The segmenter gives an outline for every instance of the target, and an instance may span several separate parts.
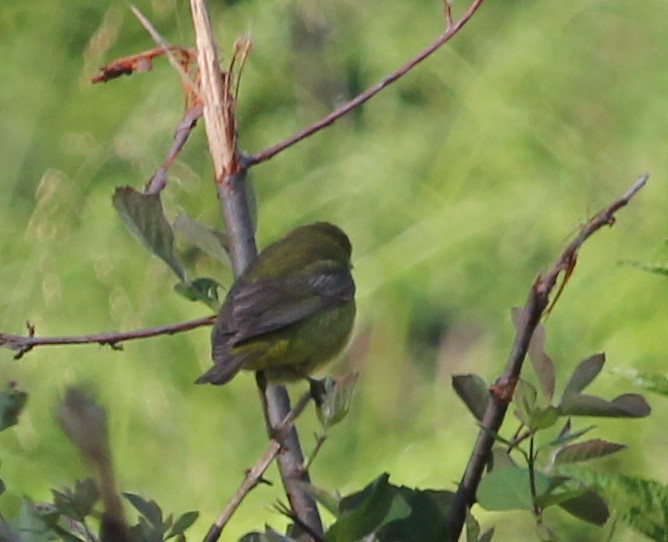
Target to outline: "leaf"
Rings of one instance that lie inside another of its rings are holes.
[[[450,507],[454,496],[453,492],[424,489],[414,489],[406,487],[395,487],[396,491],[395,502],[402,506],[394,504],[386,519],[386,523],[376,532],[376,537],[379,542],[439,542],[452,539],[448,533],[448,523]],[[392,519],[392,511],[394,511],[394,519]],[[409,513],[405,513],[408,506]]]
[[[626,448],[627,445],[610,442],[600,439],[593,439],[591,440],[566,446],[558,450],[554,457],[554,463],[558,465],[560,464],[578,462],[610,455]]]
[[[561,415],[580,416],[610,417],[619,418],[631,418],[646,417],[651,411],[651,409],[642,396],[635,394],[625,394],[618,397],[611,401],[607,401],[598,397],[573,393],[563,397],[561,404],[558,407]]]
[[[174,231],[185,236],[202,251],[229,267],[231,266],[230,258],[228,252],[229,240],[227,234],[213,229],[185,215],[178,215],[173,224]]]
[[[316,411],[319,419],[324,427],[328,428],[338,423],[346,416],[350,409],[352,399],[359,375],[359,372],[353,372],[337,378],[326,378],[323,382],[323,386],[325,390],[325,395],[316,402]]]
[[[474,374],[466,374],[462,375],[453,375],[452,380],[452,384],[453,388],[457,394],[477,420],[481,421],[485,412],[489,398],[489,393],[487,385],[482,378]]]
[[[173,251],[174,237],[173,231],[165,216],[159,193],[147,195],[139,192],[129,186],[116,188],[113,198],[113,204],[126,226],[146,248],[165,262],[182,282],[186,281],[185,273],[181,265],[178,261]]]
[[[547,444],[550,446],[559,446],[567,443],[577,439],[585,434],[591,430],[595,428],[595,426],[589,426],[581,430],[571,433],[570,430],[570,418],[566,425],[558,437]]]
[[[482,479],[477,492],[478,503],[488,510],[511,510],[516,509],[533,510],[534,506],[530,488],[530,477],[528,469],[520,468],[506,468],[499,470],[493,470]],[[539,472],[535,472],[536,495],[541,495],[549,491],[556,480]]]
[[[339,508],[341,497],[337,492],[333,492],[305,483],[298,484],[305,489],[308,493],[316,499],[319,504],[320,504],[336,518],[339,514]]]
[[[546,407],[537,409],[530,418],[528,426],[532,431],[543,430],[551,427],[555,425],[559,418],[559,411],[556,407],[549,405]]]
[[[537,397],[537,392],[534,386],[524,380],[520,379],[517,384],[513,398],[513,403],[516,407],[515,413],[522,423],[528,426],[530,425],[530,421],[535,412]]]
[[[341,502],[339,519],[330,527],[325,535],[325,540],[329,542],[353,542],[372,532],[378,527],[389,510],[393,500],[393,491],[389,484],[389,474],[384,473],[359,492],[346,497]]]
[[[77,481],[73,489],[67,488],[61,491],[53,490],[54,504],[59,512],[71,518],[78,520],[82,520],[91,513],[92,509],[99,499],[99,493],[95,481],[91,478],[81,481]]]
[[[147,520],[151,527],[161,529],[163,524],[163,515],[161,510],[157,503],[153,500],[147,500],[139,495],[132,493],[124,492],[123,497]]]
[[[605,362],[605,354],[599,353],[592,356],[583,361],[576,367],[564,389],[563,398],[572,393],[576,393],[585,389],[596,377],[600,372]]]
[[[0,393],[0,431],[4,430],[18,423],[18,417],[27,403],[28,394],[17,389],[11,384],[6,391]]]
[[[652,480],[646,480],[620,475],[598,473],[581,466],[572,465],[567,467],[560,467],[560,471],[565,471],[594,488],[605,500],[616,517],[640,533],[658,542],[665,542],[668,538],[668,486]]]
[[[600,495],[594,491],[589,490],[558,505],[572,515],[586,522],[599,526],[605,525],[610,515],[608,507],[606,503]]]
[[[191,526],[195,523],[199,515],[199,511],[191,511],[183,514],[177,519],[172,527],[169,531],[165,538],[166,539],[182,534]]]
[[[219,309],[220,303],[218,293],[218,288],[222,286],[214,279],[206,277],[200,277],[191,282],[190,281],[177,283],[174,287],[174,291],[191,301],[202,301],[214,310]]]
[[[545,351],[544,347],[545,341],[545,328],[539,323],[533,333],[528,349],[528,354],[533,368],[539,380],[541,388],[548,401],[553,398],[555,387],[555,367],[553,361]],[[524,325],[524,309],[514,308],[511,311],[511,316],[515,329],[518,330]]]

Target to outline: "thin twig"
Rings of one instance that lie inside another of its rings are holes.
[[[273,157],[277,154],[326,127],[367,101],[403,76],[436,51],[456,35],[475,13],[484,0],[473,0],[468,9],[457,22],[448,25],[445,30],[437,39],[395,71],[348,102],[344,104],[322,119],[287,139],[252,156],[248,157],[248,166],[256,165]]]
[[[133,340],[142,339],[162,335],[171,335],[191,330],[200,327],[212,325],[216,317],[214,315],[183,322],[122,332],[105,332],[87,335],[42,337],[34,336],[34,329],[31,324],[27,324],[29,331],[27,335],[17,335],[0,333],[0,346],[17,352],[14,359],[19,359],[33,348],[41,346],[91,344],[109,345],[114,349],[122,350],[121,343]]]
[[[178,72],[184,84],[189,91],[201,100],[200,92],[196,85],[192,80],[181,64],[176,58],[171,49],[171,47],[150,22],[135,5],[131,5],[130,8],[132,12],[154,41],[163,48],[165,54],[173,68]]]
[[[649,176],[645,174],[641,176],[625,194],[591,218],[587,222],[545,275],[539,275],[530,290],[528,299],[523,310],[523,321],[518,327],[505,369],[502,375],[490,389],[490,399],[481,422],[481,429],[450,510],[449,531],[452,540],[458,540],[464,523],[467,509],[474,504],[477,489],[494,442],[494,435],[498,433],[513,395],[533,334],[549,304],[549,298],[561,274],[572,271],[578,253],[585,241],[594,233],[605,226],[612,226],[615,221],[615,213],[628,204],[631,199],[645,186]]]
[[[214,542],[218,540],[224,528],[249,492],[257,486],[261,481],[264,473],[281,450],[283,445],[281,435],[291,428],[295,421],[303,411],[311,398],[310,393],[305,393],[286,417],[281,425],[277,430],[276,437],[270,440],[265,451],[260,459],[251,469],[247,471],[244,479],[233,497],[228,503],[216,521],[209,530],[203,542]]]

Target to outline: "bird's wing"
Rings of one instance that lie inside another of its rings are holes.
[[[295,324],[324,310],[352,299],[355,292],[355,286],[348,267],[336,261],[320,261],[289,277],[265,278],[250,283],[242,284],[234,294],[231,303],[230,319],[227,323],[228,329],[234,333],[232,343],[239,344],[258,336]]]

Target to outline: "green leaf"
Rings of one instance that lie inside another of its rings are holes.
[[[452,380],[452,384],[453,388],[457,394],[477,420],[481,421],[485,412],[489,398],[489,394],[488,387],[483,379],[477,375],[473,374],[464,374],[462,375],[453,375]]]
[[[513,403],[516,407],[515,414],[522,423],[529,426],[531,419],[535,412],[537,397],[537,391],[535,387],[524,380],[520,379],[517,384],[513,398]]]
[[[610,455],[626,448],[625,444],[620,444],[606,441],[601,439],[594,439],[584,442],[565,446],[557,451],[554,457],[554,463],[558,465],[560,464],[578,462]]]
[[[620,475],[598,473],[586,468],[572,465],[565,468],[561,466],[560,471],[567,472],[581,481],[593,487],[605,500],[615,516],[632,528],[653,540],[660,542],[668,541],[668,486],[652,480],[646,480]]]
[[[376,539],[380,542],[440,542],[451,539],[448,533],[448,516],[454,495],[453,492],[433,490],[414,489],[406,487],[395,487],[397,492],[393,506],[386,519],[385,524],[376,532]],[[398,502],[402,506],[396,506]]]
[[[548,443],[548,446],[558,446],[563,445],[579,438],[596,427],[592,425],[587,427],[581,430],[571,433],[570,430],[570,418],[569,418],[564,428],[558,437]]]
[[[556,407],[549,405],[547,407],[541,408],[536,410],[531,417],[528,424],[529,429],[534,431],[547,429],[555,425],[559,418],[559,411]]]
[[[615,418],[633,418],[646,417],[652,410],[642,396],[635,394],[625,394],[618,397],[611,401],[607,401],[598,397],[575,393],[572,393],[564,396],[561,403],[558,407],[561,415],[578,416],[612,417]]]
[[[169,531],[165,538],[166,539],[182,534],[191,526],[195,523],[200,513],[196,511],[191,511],[183,514],[177,519],[172,527]]]
[[[351,404],[359,373],[353,372],[337,378],[327,378],[322,382],[325,393],[316,403],[316,410],[318,417],[325,428],[329,428],[338,423],[346,416],[350,409]]]
[[[346,497],[341,502],[339,519],[329,529],[325,535],[325,540],[329,542],[353,542],[372,532],[379,526],[390,509],[394,496],[393,491],[389,483],[389,474],[385,473],[376,479],[361,491]]]
[[[163,515],[161,510],[157,503],[153,500],[147,500],[139,495],[132,493],[124,492],[123,495],[126,500],[147,520],[151,527],[159,529],[162,529],[163,523]]]
[[[18,417],[27,403],[28,394],[17,389],[13,385],[9,385],[6,391],[0,392],[0,431],[4,430],[18,423]]]
[[[608,507],[606,503],[600,495],[594,491],[589,490],[558,505],[572,515],[586,522],[599,526],[605,525],[610,515]]]
[[[67,488],[61,491],[52,490],[54,500],[54,504],[59,512],[71,518],[78,520],[82,520],[90,514],[99,497],[99,493],[95,481],[91,478],[81,481],[77,481],[73,489]]]
[[[336,517],[339,515],[339,508],[341,497],[337,492],[333,492],[308,484],[300,484],[306,491],[316,499],[318,503],[319,503],[333,515]]]
[[[488,510],[511,510],[516,509],[533,510],[534,504],[531,494],[529,469],[521,468],[506,468],[499,470],[494,470],[484,476],[478,488],[477,495],[479,504]],[[539,472],[535,472],[536,496],[547,493],[553,486],[556,480]]]
[[[220,307],[220,303],[218,293],[218,288],[222,286],[214,279],[206,277],[201,277],[191,281],[177,283],[173,289],[179,294],[191,301],[202,301],[215,311]]]
[[[605,354],[600,353],[592,356],[583,361],[576,367],[564,389],[563,395],[564,399],[567,395],[580,392],[586,388],[596,377],[600,372],[605,362]]]
[[[173,231],[165,216],[159,193],[147,195],[139,192],[129,186],[116,188],[113,198],[113,204],[126,226],[146,248],[165,262],[182,282],[186,281],[185,273],[181,265],[178,261],[173,251],[174,237]]]
[[[230,268],[231,264],[228,252],[229,240],[227,234],[213,229],[185,215],[178,215],[173,224],[174,231],[181,234],[201,250]]]

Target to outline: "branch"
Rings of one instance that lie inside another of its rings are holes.
[[[236,137],[232,73],[221,75],[205,0],[190,0],[190,4],[196,37],[203,103],[203,114],[209,149],[213,161],[216,185],[220,206],[230,240],[230,255],[235,275],[237,278],[257,255],[253,224],[245,188],[246,167],[236,147]],[[283,439],[284,446],[278,456],[278,465],[287,497],[294,512],[309,529],[317,533],[323,533],[322,524],[314,498],[305,490],[305,485],[310,483],[309,473],[303,468],[304,460],[298,435],[293,425]],[[260,389],[266,425],[270,438],[274,436],[275,428],[279,427],[291,410],[288,393],[284,386],[269,385]]]
[[[490,387],[490,399],[481,422],[481,428],[464,474],[451,507],[449,519],[450,525],[449,533],[452,540],[458,539],[464,524],[466,510],[475,503],[477,489],[494,442],[494,435],[498,433],[513,395],[533,333],[548,307],[550,295],[562,273],[565,282],[574,269],[578,254],[585,241],[594,233],[605,226],[612,226],[615,222],[615,213],[628,204],[633,197],[645,186],[649,176],[646,174],[641,176],[625,194],[591,218],[587,222],[545,275],[539,275],[530,290],[528,299],[523,310],[523,321],[518,328],[504,372],[494,385]]]
[[[295,421],[303,411],[311,398],[311,394],[306,392],[277,429],[276,437],[270,440],[264,453],[258,462],[247,472],[245,477],[237,491],[206,535],[204,542],[216,542],[220,536],[224,528],[249,492],[262,482],[262,476],[282,448],[282,435],[291,428]]]
[[[437,39],[395,71],[390,74],[374,85],[317,122],[287,139],[248,158],[247,166],[252,166],[270,159],[277,154],[326,127],[367,101],[407,73],[435,52],[457,34],[461,29],[471,18],[482,4],[484,0],[473,0],[470,6],[458,21],[452,22],[448,3],[446,3],[446,29]]]
[[[213,315],[189,321],[123,332],[105,332],[89,335],[50,337],[42,337],[34,336],[34,325],[27,323],[28,334],[23,336],[10,334],[0,333],[0,346],[17,352],[14,358],[19,359],[34,348],[40,346],[90,344],[97,343],[101,345],[110,345],[113,349],[122,350],[120,343],[132,340],[142,339],[162,335],[171,335],[187,331],[204,326],[212,325],[217,316]]]

